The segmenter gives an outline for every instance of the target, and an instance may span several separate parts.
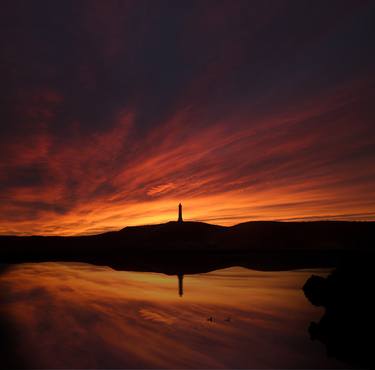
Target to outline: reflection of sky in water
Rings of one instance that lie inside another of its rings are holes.
[[[323,311],[310,305],[301,291],[301,287],[312,271],[276,272],[259,272],[237,268],[232,268],[199,275],[184,276],[184,297],[178,297],[178,277],[151,273],[120,272],[107,268],[75,263],[40,263],[19,265],[5,271],[0,278],[1,299],[0,310],[2,315],[10,320],[16,333],[20,353],[31,367],[68,368],[124,367],[157,368],[169,367],[178,368],[265,368],[299,368],[334,367],[339,365],[326,357],[324,346],[317,342],[310,342],[307,330],[310,321],[319,319]]]

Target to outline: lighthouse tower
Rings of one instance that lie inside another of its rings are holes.
[[[182,213],[182,207],[181,202],[178,207],[178,222],[181,223],[183,222]]]

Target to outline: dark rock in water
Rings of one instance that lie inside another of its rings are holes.
[[[303,290],[305,295],[313,305],[317,306],[321,306],[327,304],[327,282],[325,278],[316,275],[312,275],[306,282],[303,287]]]
[[[372,294],[373,290],[371,266],[364,266],[351,268],[339,268],[326,278],[313,275],[308,279],[303,287],[305,295],[313,305],[325,307],[325,312],[319,322],[311,322],[308,331],[312,340],[317,340],[325,344],[328,356],[336,358],[356,367],[363,368],[374,368],[375,363],[373,349],[373,342],[375,306]]]

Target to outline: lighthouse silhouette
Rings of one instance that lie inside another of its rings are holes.
[[[182,297],[183,295],[183,277],[184,277],[183,273],[178,273],[178,288],[179,296]],[[178,223],[183,223],[182,212],[182,205],[183,204],[179,203],[178,210]]]
[[[183,222],[182,213],[182,205],[183,204],[179,203],[178,210],[178,222],[181,223]]]

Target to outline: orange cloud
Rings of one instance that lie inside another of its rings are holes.
[[[367,117],[362,117],[363,123],[353,126],[349,121],[361,116],[357,102],[352,101],[345,88],[329,98],[316,99],[301,109],[287,110],[281,115],[276,113],[263,117],[245,117],[243,112],[214,121],[210,120],[195,132],[188,129],[197,112],[191,107],[178,112],[156,130],[151,131],[141,139],[134,140],[134,123],[137,118],[137,113],[121,113],[106,133],[83,136],[78,133],[60,146],[49,133],[30,153],[23,149],[24,157],[15,157],[13,167],[43,163],[47,176],[45,182],[31,186],[23,185],[6,189],[7,201],[2,203],[0,233],[31,234],[90,234],[136,224],[164,222],[176,218],[176,206],[181,200],[184,204],[185,218],[229,225],[248,220],[337,218],[342,219],[371,219],[375,213],[373,178],[371,156],[356,156],[357,152],[372,147],[373,140],[366,122]],[[24,211],[34,206],[35,210]],[[340,133],[340,127],[347,127]]]
[[[147,194],[152,196],[167,192],[175,188],[177,186],[173,183],[166,183],[168,184],[163,184],[152,187],[151,189],[147,191]]]

